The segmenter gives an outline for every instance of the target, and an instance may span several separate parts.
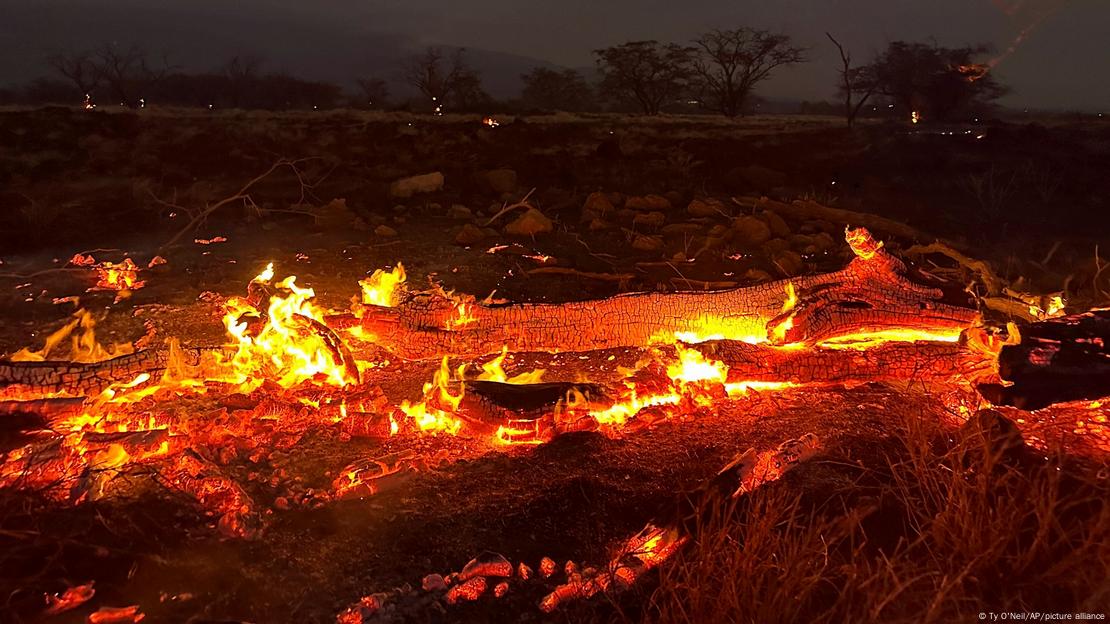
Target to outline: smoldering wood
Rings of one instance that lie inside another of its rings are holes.
[[[1038,409],[1051,404],[1083,399],[1098,399],[1110,393],[1110,309],[1097,309],[1082,313],[1025,325],[1020,328],[1020,343],[1003,347],[998,357],[999,372],[1002,379],[1012,384],[1008,386],[999,385],[986,388],[992,401],[1000,405],[1010,405],[1026,409]]]
[[[469,319],[463,325],[452,324],[458,313],[458,303],[438,292],[408,293],[397,307],[361,306],[361,320],[334,318],[336,324],[360,323],[376,344],[406,359],[425,359],[449,355],[473,357],[494,353],[504,346],[515,352],[578,352],[621,347],[644,347],[684,333],[715,333],[781,342],[799,342],[809,345],[840,336],[905,328],[938,333],[957,332],[977,322],[980,314],[973,307],[950,303],[940,288],[909,279],[906,265],[880,248],[856,258],[840,271],[723,291],[625,294],[599,300],[549,304],[469,305]],[[787,312],[793,323],[779,336],[772,330],[784,322]],[[798,299],[788,312],[783,310],[791,288]]]

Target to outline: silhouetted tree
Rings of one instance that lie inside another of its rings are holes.
[[[580,111],[592,108],[594,97],[593,90],[579,72],[569,69],[558,71],[546,68],[538,67],[521,76],[524,86],[521,98],[524,105],[531,108],[546,110]]]
[[[140,47],[133,45],[126,49],[119,48],[111,44],[105,44],[94,52],[94,64],[115,98],[122,104],[129,106],[135,106],[146,90],[170,73],[172,69],[164,57],[158,66],[152,65],[148,59],[147,53]]]
[[[95,61],[91,52],[83,51],[79,52],[60,53],[49,56],[47,62],[52,68],[75,86],[80,97],[91,97],[101,82],[103,77],[100,69]]]
[[[912,43],[898,41],[893,43],[866,68],[874,82],[876,92],[884,96],[909,115],[911,111],[918,111],[923,118],[943,121],[974,108],[987,105],[1005,93],[1006,89],[994,79],[987,66],[977,63],[974,58],[989,51],[989,46],[980,45],[957,48],[943,48],[934,44]]]
[[[844,99],[843,111],[848,128],[853,127],[855,120],[865,104],[875,92],[877,86],[871,66],[859,66],[853,67],[851,53],[842,46],[830,33],[826,32],[826,35],[839,51],[841,62],[839,91]]]
[[[488,98],[482,89],[480,76],[465,63],[464,49],[457,49],[448,60],[441,48],[429,47],[422,54],[411,57],[405,61],[402,67],[402,78],[409,84],[417,89],[437,112],[442,112],[445,105],[465,107]]]
[[[356,81],[362,96],[361,101],[372,108],[381,108],[385,107],[388,101],[389,93],[388,86],[384,80],[377,78],[363,78]]]
[[[694,41],[696,48],[692,63],[697,76],[696,89],[699,102],[706,108],[732,118],[744,113],[748,98],[757,84],[767,79],[775,68],[805,61],[804,49],[792,45],[788,35],[747,28],[738,28],[730,30],[714,30],[703,35]]]
[[[682,95],[689,85],[692,49],[675,44],[662,44],[655,40],[629,42],[621,45],[594,51],[602,77],[600,88],[603,96],[636,103],[644,114],[652,115],[659,114],[665,105]]]
[[[250,91],[256,87],[263,61],[260,57],[253,55],[236,55],[222,66],[219,73],[226,78],[226,91],[230,106],[237,108],[243,107]]]

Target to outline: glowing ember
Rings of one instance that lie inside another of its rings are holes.
[[[49,616],[56,615],[76,608],[90,600],[95,594],[94,584],[91,582],[87,584],[68,588],[60,595],[46,595],[47,608],[42,614]]]
[[[846,240],[856,256],[865,260],[870,260],[875,257],[879,250],[883,248],[884,243],[873,238],[869,232],[863,228],[852,229],[847,227],[845,233]]]

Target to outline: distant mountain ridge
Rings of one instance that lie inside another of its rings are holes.
[[[387,80],[395,97],[410,95],[410,88],[401,81],[398,68],[403,59],[427,47],[416,39],[375,30],[375,23],[365,19],[346,24],[311,17],[296,8],[261,12],[247,16],[217,7],[163,7],[156,3],[107,5],[69,0],[38,0],[15,11],[7,10],[5,32],[0,35],[0,85],[16,84],[54,74],[44,60],[50,53],[94,48],[110,41],[122,46],[138,44],[155,57],[167,53],[170,63],[187,72],[211,71],[236,55],[253,54],[265,60],[261,71],[282,71],[304,79],[329,81],[350,88],[358,78],[375,77]],[[517,97],[521,88],[520,76],[536,67],[559,68],[545,60],[484,49],[466,48],[467,63],[481,73],[486,91],[497,98]]]

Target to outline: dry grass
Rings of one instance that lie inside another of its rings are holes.
[[[929,622],[976,621],[980,611],[1104,612],[1110,603],[1110,491],[1104,467],[1076,466],[1055,455],[1009,450],[976,427],[966,435],[951,438],[935,428],[908,424],[877,461],[848,462],[826,459],[728,509],[706,511],[696,527],[697,542],[663,571],[646,610],[634,618],[664,623],[725,622]]]

